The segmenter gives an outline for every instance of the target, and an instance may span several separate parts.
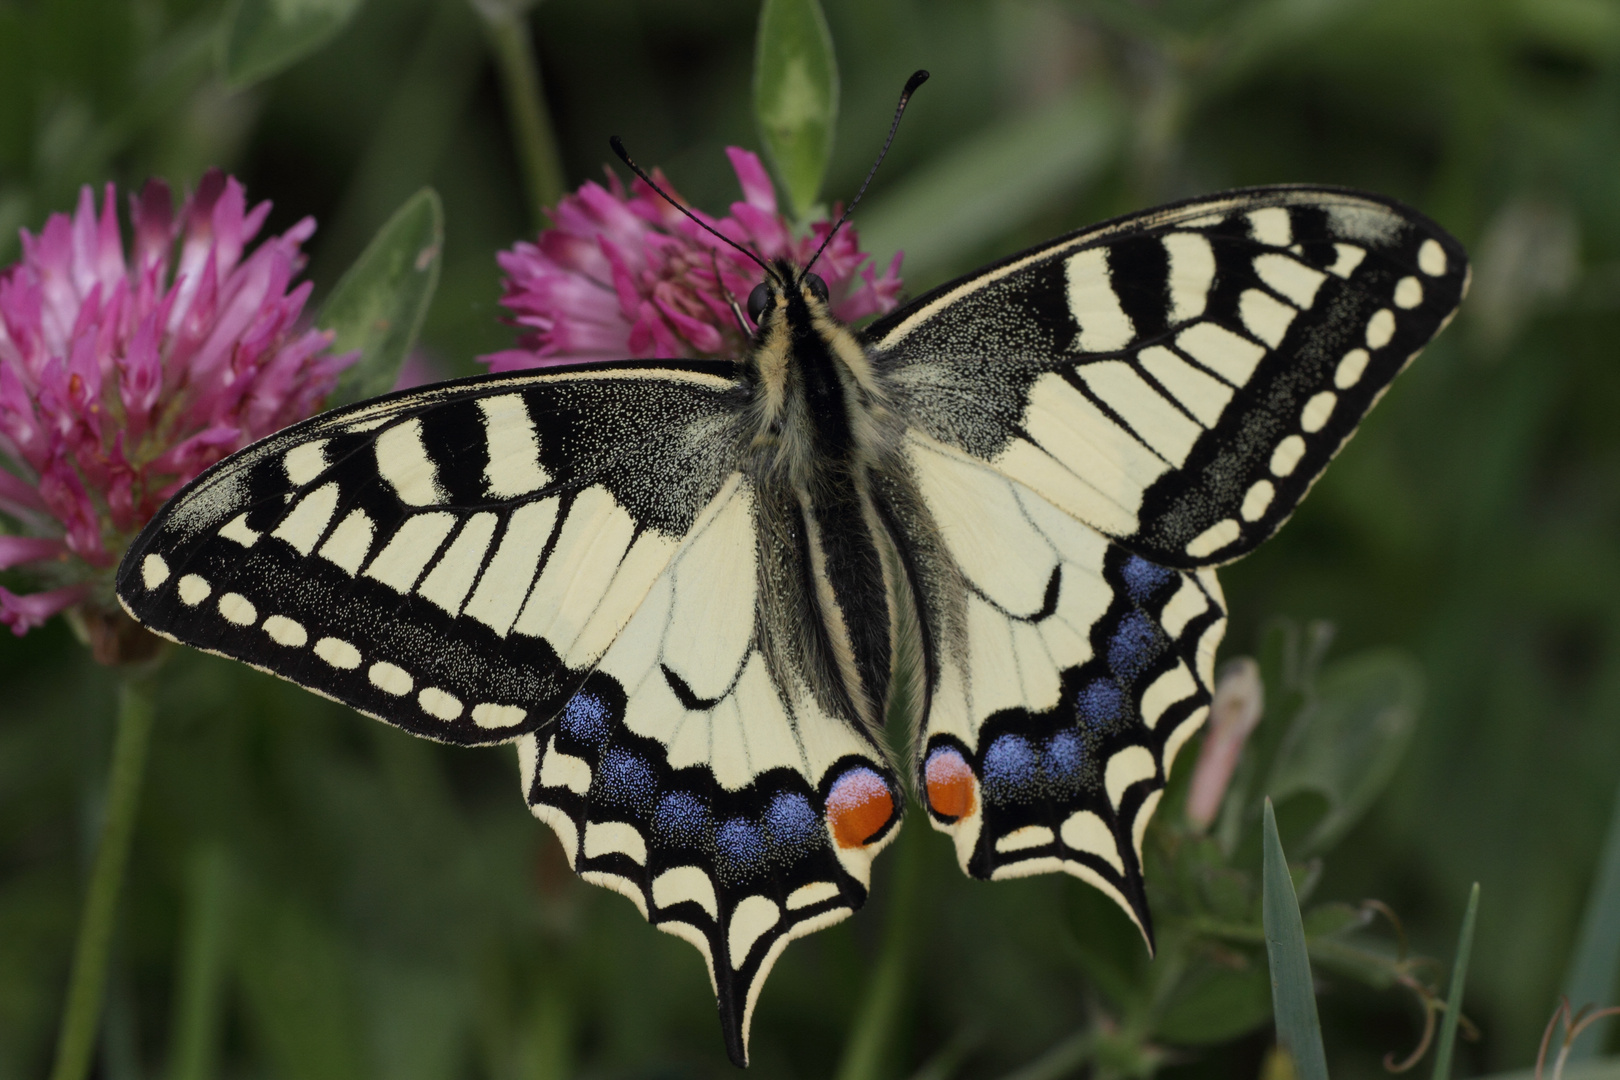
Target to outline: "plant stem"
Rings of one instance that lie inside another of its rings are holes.
[[[513,138],[522,169],[532,224],[537,230],[546,226],[544,210],[558,202],[564,192],[564,176],[526,18],[522,12],[482,13],[506,99]]]
[[[231,865],[225,848],[207,844],[193,853],[189,870],[188,893],[177,976],[170,1049],[169,1080],[208,1080],[215,1072],[228,944],[233,913],[233,885]]]
[[[78,934],[52,1080],[83,1080],[88,1075],[97,1040],[118,901],[131,842],[154,714],[151,676],[126,676],[122,684],[104,818]]]
[[[914,828],[896,838],[897,864],[884,926],[883,944],[846,1040],[836,1080],[874,1080],[890,1072],[887,1060],[904,1006],[911,959],[911,945],[919,915],[915,903],[919,874],[920,833]]]

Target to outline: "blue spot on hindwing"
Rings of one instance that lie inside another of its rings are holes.
[[[622,748],[612,748],[603,755],[595,771],[594,784],[596,795],[603,803],[643,813],[651,809],[657,790],[656,773],[646,760]]]
[[[765,812],[764,819],[767,832],[777,855],[796,856],[811,850],[824,840],[825,832],[822,821],[805,796],[796,792],[781,792],[774,797]]]
[[[571,698],[561,713],[561,730],[574,739],[595,746],[599,751],[609,737],[609,711],[605,702],[595,694],[582,691]]]
[[[1017,734],[1005,734],[996,738],[984,753],[981,786],[987,801],[998,803],[1027,801],[1035,792],[1040,782],[1038,758],[1028,739]]]
[[[765,868],[768,852],[767,841],[761,826],[745,818],[733,818],[722,823],[715,832],[715,845],[717,857],[717,869],[722,880],[729,882],[743,881],[753,876]]]
[[[1154,593],[1174,578],[1174,572],[1133,554],[1126,561],[1121,569],[1127,592],[1132,600],[1139,604],[1148,602]]]
[[[1046,781],[1057,791],[1069,793],[1078,789],[1082,780],[1086,762],[1086,750],[1084,741],[1078,731],[1070,730],[1061,730],[1048,739],[1041,755],[1041,770]]]
[[[1127,701],[1125,693],[1117,683],[1110,679],[1095,679],[1078,692],[1076,702],[1077,713],[1083,723],[1094,732],[1102,733],[1111,730],[1127,716]]]
[[[653,829],[661,841],[670,846],[693,850],[706,850],[711,839],[712,817],[709,807],[696,796],[686,792],[674,792],[665,795],[659,802],[653,818]]]
[[[1123,617],[1108,644],[1107,655],[1109,667],[1118,679],[1129,683],[1149,667],[1162,650],[1164,644],[1162,632],[1149,616],[1139,611],[1133,611]]]

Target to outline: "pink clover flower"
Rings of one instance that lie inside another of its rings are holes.
[[[516,348],[480,357],[494,371],[631,358],[742,358],[753,328],[743,331],[732,312],[727,296],[743,301],[762,276],[757,264],[691,222],[637,177],[628,192],[610,171],[606,186],[589,181],[550,212],[553,224],[532,242],[521,242],[496,257],[506,276],[502,304],[512,312],[511,321],[523,330]],[[832,228],[832,220],[813,222],[808,235],[799,235],[779,209],[768,174],[755,154],[735,147],[726,149],[745,198],[730,205],[731,216],[716,219],[693,210],[705,222],[767,261],[783,257],[801,266],[809,262]],[[834,314],[847,323],[895,308],[902,285],[899,273],[902,254],[897,253],[882,276],[860,247],[856,230],[846,223],[814,266],[828,285]],[[661,173],[653,173],[662,187],[676,195]]]
[[[249,208],[241,184],[212,169],[176,215],[168,185],[154,179],[130,203],[133,245],[127,257],[117,218],[114,185],[106,185],[99,214],[91,188],[83,187],[75,214],[53,214],[37,236],[21,231],[22,259],[0,272],[0,570],[23,570],[41,589],[23,595],[0,586],[0,620],[20,635],[67,608],[83,605],[114,611],[109,574],[129,539],[178,488],[228,453],[314,412],[358,354],[331,355],[331,333],[310,328],[300,319],[312,285],[292,282],[306,261],[300,246],[315,230],[310,217],[249,249],[271,208],[267,201]]]

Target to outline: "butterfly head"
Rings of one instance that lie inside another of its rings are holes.
[[[785,315],[791,304],[789,298],[795,297],[806,305],[806,314],[818,314],[827,312],[830,301],[828,286],[823,278],[812,271],[799,271],[785,260],[775,260],[768,268],[768,276],[750,292],[747,302],[747,314],[757,327],[765,329],[768,317]]]

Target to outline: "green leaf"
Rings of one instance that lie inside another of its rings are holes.
[[[1575,1009],[1587,1004],[1605,1006],[1620,1003],[1616,998],[1620,993],[1620,794],[1617,794],[1611,821],[1589,897],[1572,960],[1566,995]],[[1589,1060],[1605,1045],[1613,1019],[1598,1020],[1571,1048],[1568,1057],[1569,1062]]]
[[[1446,1009],[1439,1038],[1433,1076],[1434,1080],[1449,1080],[1450,1071],[1455,1041],[1461,1014],[1467,970],[1471,951],[1480,889],[1477,882],[1472,885],[1460,932],[1448,993]]]
[[[1153,1038],[1184,1046],[1205,1045],[1229,1041],[1263,1024],[1272,1011],[1271,995],[1266,970],[1260,965],[1256,954],[1254,963],[1244,967],[1222,966],[1206,963],[1181,979],[1153,1026]]]
[[[761,11],[756,48],[753,95],[756,115],[765,149],[797,215],[804,216],[816,203],[831,154],[839,94],[839,79],[830,31],[817,0],[765,0]]]
[[[1263,866],[1263,915],[1272,987],[1273,1008],[1279,1044],[1290,1054],[1300,1080],[1328,1080],[1328,1075],[1301,915],[1277,830],[1274,809],[1269,798],[1264,805]]]
[[[1221,867],[1211,869],[1200,875],[1198,881],[1200,897],[1212,913],[1225,920],[1239,922],[1251,919],[1253,914],[1253,885],[1249,875],[1235,868]]]
[[[361,350],[360,361],[345,371],[330,401],[335,406],[387,393],[396,381],[401,366],[420,329],[437,284],[443,243],[443,212],[436,191],[426,187],[410,198],[388,221],[338,283],[316,319],[317,326],[337,333],[332,346],[334,352]]]
[[[354,17],[363,0],[232,0],[224,15],[220,31],[220,64],[223,77],[231,89],[240,90],[281,72],[326,44]]]
[[[1295,719],[1272,766],[1266,793],[1279,805],[1295,795],[1313,794],[1325,801],[1325,809],[1297,847],[1300,854],[1317,853],[1331,846],[1360,818],[1391,779],[1410,740],[1422,697],[1422,674],[1415,662],[1399,652],[1378,650],[1329,666],[1316,680],[1313,692]]]

